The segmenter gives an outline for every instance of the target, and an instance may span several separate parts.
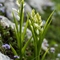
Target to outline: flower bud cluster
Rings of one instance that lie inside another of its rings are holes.
[[[36,31],[34,32],[38,35],[41,30],[42,32],[42,28],[41,23],[42,23],[41,16],[40,17],[39,13],[36,13],[35,15],[35,10],[32,10],[32,11],[29,21],[30,27]]]

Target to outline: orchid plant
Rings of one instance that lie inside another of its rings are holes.
[[[17,0],[17,4],[19,8],[17,11],[19,18],[19,23],[17,20],[14,15],[14,13],[11,14],[13,14],[13,18],[15,23],[15,30],[14,28],[15,32],[15,33],[17,41],[17,46],[18,50],[15,50],[11,44],[10,45],[12,52],[13,50],[14,56],[15,58],[19,58],[15,60],[23,60],[24,54],[25,56],[26,49],[30,42],[32,41],[32,43],[34,48],[33,51],[34,49],[33,53],[32,57],[34,57],[30,60],[44,60],[45,56],[46,55],[48,50],[47,49],[45,53],[42,57],[41,59],[40,57],[41,47],[42,43],[47,31],[50,24],[52,20],[51,18],[52,14],[53,16],[54,10],[48,18],[44,26],[42,26],[42,20],[40,15],[38,14],[40,13],[35,13],[35,9],[34,11],[33,9],[31,14],[29,13],[27,14],[27,18],[26,25],[24,27],[23,33],[22,30],[24,19],[24,0]],[[28,39],[26,43],[24,45],[24,41],[26,33],[28,27],[28,25],[31,31],[32,35],[29,39]],[[32,40],[33,38],[33,42]]]

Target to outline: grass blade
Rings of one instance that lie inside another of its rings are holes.
[[[44,60],[47,53],[48,53],[48,49],[47,49],[43,56],[41,60]]]
[[[14,55],[18,55],[16,51],[12,46],[10,43],[10,45],[11,49],[14,54]]]
[[[15,29],[14,27],[16,37],[17,39],[17,45],[20,49],[20,44],[19,41],[20,43],[19,38],[20,34],[19,33],[18,26],[18,22],[15,17],[13,12],[12,12],[15,25]]]
[[[45,36],[46,32],[47,32],[48,28],[49,27],[52,20],[51,18],[54,12],[55,11],[53,11],[48,18],[44,27],[43,30],[40,35],[40,40],[38,42],[38,53],[40,53],[41,45]]]
[[[22,42],[23,42],[26,32],[28,24],[28,19],[24,28],[24,30],[22,34]]]
[[[22,49],[22,54],[24,54],[26,48],[30,42],[32,37],[26,42],[26,43]]]

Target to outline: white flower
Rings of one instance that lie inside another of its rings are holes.
[[[49,45],[47,40],[45,39],[44,38],[42,45],[42,49],[46,51],[47,50]]]
[[[55,48],[53,47],[51,47],[50,50],[53,54],[55,52]]]
[[[19,60],[20,57],[16,55],[15,54],[14,58],[18,58]]]
[[[58,57],[60,57],[60,53],[58,53]]]
[[[43,42],[46,43],[48,43],[48,41],[44,38]]]
[[[47,48],[44,44],[43,42],[42,45],[42,49],[46,51],[47,49]]]

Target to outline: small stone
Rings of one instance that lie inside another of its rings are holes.
[[[3,54],[0,52],[0,60],[14,60],[12,59],[11,59],[7,56]]]

